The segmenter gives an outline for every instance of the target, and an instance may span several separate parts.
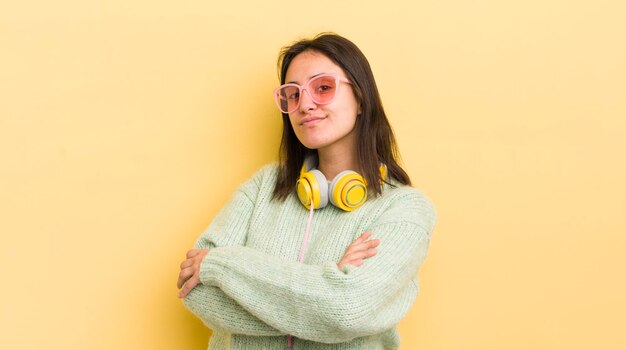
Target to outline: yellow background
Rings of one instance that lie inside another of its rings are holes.
[[[432,198],[440,215],[429,254],[420,274],[422,288],[417,303],[400,326],[404,349],[624,349],[626,345],[626,120],[626,7],[622,1],[524,1],[476,0],[383,2],[343,1],[289,2],[223,1],[6,1],[0,7],[0,230],[1,236],[0,349],[206,349],[209,333],[177,300],[175,282],[183,255],[239,183],[276,156],[281,125],[270,94],[277,83],[276,60],[279,48],[295,39],[331,29],[353,40],[370,60],[407,169],[416,185]]]

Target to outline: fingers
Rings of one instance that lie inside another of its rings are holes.
[[[194,275],[195,271],[192,267],[182,269],[180,273],[179,272],[179,277],[177,282],[177,286],[179,289],[184,285],[186,281]]]
[[[371,232],[367,231],[366,231],[358,238],[352,243],[361,243],[368,239],[371,235]]]
[[[188,259],[186,260],[185,260],[181,263],[180,268],[181,270],[186,268],[192,266],[194,261],[193,259]]]
[[[180,264],[180,271],[176,286],[181,290],[178,296],[181,298],[187,295],[191,289],[193,289],[196,285],[200,283],[199,272],[202,261],[208,252],[208,249],[191,249],[186,254],[187,259]]]
[[[180,270],[179,277],[177,283],[177,287],[180,289],[187,279],[188,279],[193,275],[195,271],[194,264],[195,260],[192,258],[183,261],[180,265]]]
[[[345,254],[349,254],[358,251],[370,249],[375,248],[381,243],[378,239],[373,239],[375,240],[371,240],[363,242],[358,242],[356,241],[349,246]]]
[[[194,275],[193,277],[186,281],[182,287],[182,288],[178,295],[179,298],[183,298],[187,296],[187,295],[193,288],[199,284],[199,279],[198,277]]]
[[[345,255],[337,266],[340,270],[346,265],[361,266],[365,259],[369,258],[376,255],[376,249],[367,249],[369,250],[361,251],[349,255]]]
[[[376,250],[374,249],[368,249],[349,254],[344,256],[345,261],[346,260],[350,263],[360,260],[361,261],[376,255]]]
[[[337,266],[341,269],[347,264],[358,266],[362,265],[364,260],[373,256],[376,255],[376,248],[379,246],[380,242],[378,239],[368,240],[371,236],[371,232],[366,231],[351,244],[347,249],[344,255],[341,260]]]
[[[193,250],[189,250],[186,254],[186,256],[188,259],[193,257],[199,254],[203,250],[199,249],[191,249]]]

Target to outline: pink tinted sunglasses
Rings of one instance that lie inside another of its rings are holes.
[[[350,84],[351,82],[337,74],[331,73],[325,73],[313,77],[302,86],[294,83],[288,83],[280,86],[274,90],[274,98],[279,110],[283,113],[292,113],[299,107],[300,97],[303,93],[303,91],[307,91],[312,100],[317,104],[327,104],[332,102],[336,95],[341,81]]]

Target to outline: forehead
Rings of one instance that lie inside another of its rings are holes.
[[[299,54],[292,60],[286,73],[285,80],[287,82],[295,82],[299,84],[303,84],[310,78],[321,73],[336,73],[343,77],[346,77],[342,69],[325,55],[314,51],[306,51]]]

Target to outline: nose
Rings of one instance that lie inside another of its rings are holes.
[[[307,111],[314,110],[317,106],[317,105],[313,100],[311,96],[307,90],[303,89],[300,97],[299,104],[299,109],[302,113],[306,113]]]

